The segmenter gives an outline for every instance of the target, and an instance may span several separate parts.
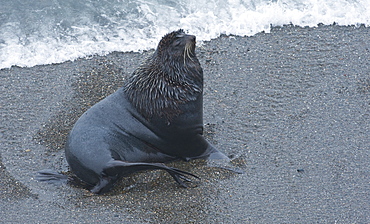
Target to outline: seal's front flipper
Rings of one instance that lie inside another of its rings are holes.
[[[109,162],[106,166],[103,171],[103,175],[99,183],[91,190],[93,193],[100,194],[107,192],[113,185],[120,176],[124,176],[136,172],[146,170],[158,170],[158,169],[167,171],[174,179],[179,185],[183,187],[188,187],[183,181],[192,182],[189,178],[190,176],[200,179],[197,176],[188,172],[173,168],[160,163],[126,162],[118,160],[114,160]]]
[[[207,160],[223,160],[228,162],[230,161],[229,157],[228,157],[223,153],[217,150],[213,150],[215,151],[211,151],[211,153],[207,156]]]
[[[101,177],[99,183],[93,187],[90,191],[93,193],[98,194],[103,194],[109,191],[114,185],[118,178],[118,175],[114,176],[105,176]]]

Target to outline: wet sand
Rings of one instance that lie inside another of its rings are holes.
[[[315,28],[306,28],[287,26],[273,28],[271,33],[260,33],[250,37],[223,36],[197,47],[197,55],[203,67],[205,80],[204,97],[204,112],[205,136],[218,148],[233,159],[233,164],[243,170],[245,174],[236,174],[210,166],[205,161],[176,162],[171,165],[193,173],[201,177],[201,181],[186,189],[178,187],[166,173],[158,171],[136,174],[126,178],[109,194],[101,196],[92,195],[80,186],[62,184],[56,185],[36,182],[34,178],[37,171],[46,168],[67,172],[68,167],[64,157],[63,145],[67,134],[80,114],[96,102],[118,89],[149,52],[139,53],[113,53],[104,57],[94,56],[60,64],[22,68],[16,67],[0,70],[0,108],[1,114],[0,137],[0,216],[3,223],[101,222],[124,223],[370,223],[370,165],[370,28],[360,27],[322,26]]]

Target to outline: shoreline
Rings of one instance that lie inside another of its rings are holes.
[[[239,35],[230,34],[230,35],[225,34],[221,34],[216,38],[209,40],[201,41],[201,46],[208,43],[218,39],[219,38],[225,38],[236,37],[249,38],[261,34],[269,34],[275,30],[279,30],[285,28],[291,28],[312,29],[316,29],[322,27],[336,27],[340,28],[341,27],[346,28],[361,29],[366,28],[364,29],[370,28],[370,25],[366,26],[364,23],[347,25],[339,25],[334,21],[332,25],[327,25],[320,23],[315,26],[309,27],[311,26],[302,26],[291,24],[287,24],[280,26],[271,26],[269,32],[262,31],[250,36],[244,35],[243,36]],[[155,50],[154,48],[149,50],[129,51],[114,51],[107,53],[103,55],[99,54],[93,54],[62,62],[58,62],[49,64],[39,64],[32,66],[23,66],[13,65],[10,67],[0,68],[0,70],[9,70],[13,68],[23,69],[36,67],[39,66],[53,66],[65,63],[70,63],[77,62],[80,60],[87,60],[95,58],[103,57],[110,57],[111,54],[147,54]]]

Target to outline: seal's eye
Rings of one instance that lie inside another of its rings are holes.
[[[177,46],[181,45],[182,41],[181,38],[177,38],[173,41],[173,45],[176,46]]]

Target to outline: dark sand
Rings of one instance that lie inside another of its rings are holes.
[[[370,28],[360,27],[321,26],[317,28],[288,27],[274,28],[271,33],[262,33],[249,37],[221,37],[206,43],[197,48],[197,54],[203,67],[205,76],[204,111],[205,135],[215,145],[233,159],[233,164],[246,172],[239,175],[217,168],[213,168],[203,161],[177,162],[170,165],[192,172],[201,177],[201,181],[192,188],[182,189],[164,172],[145,172],[125,178],[111,193],[103,196],[92,195],[80,186],[39,183],[33,179],[38,170],[48,168],[61,171],[69,171],[64,158],[63,146],[66,135],[79,115],[96,102],[119,88],[143,59],[143,55],[138,53],[113,53],[105,57],[93,57],[60,64],[22,68],[0,69],[0,109],[1,113],[0,138],[0,223],[90,223],[94,222],[151,223],[370,223]]]

